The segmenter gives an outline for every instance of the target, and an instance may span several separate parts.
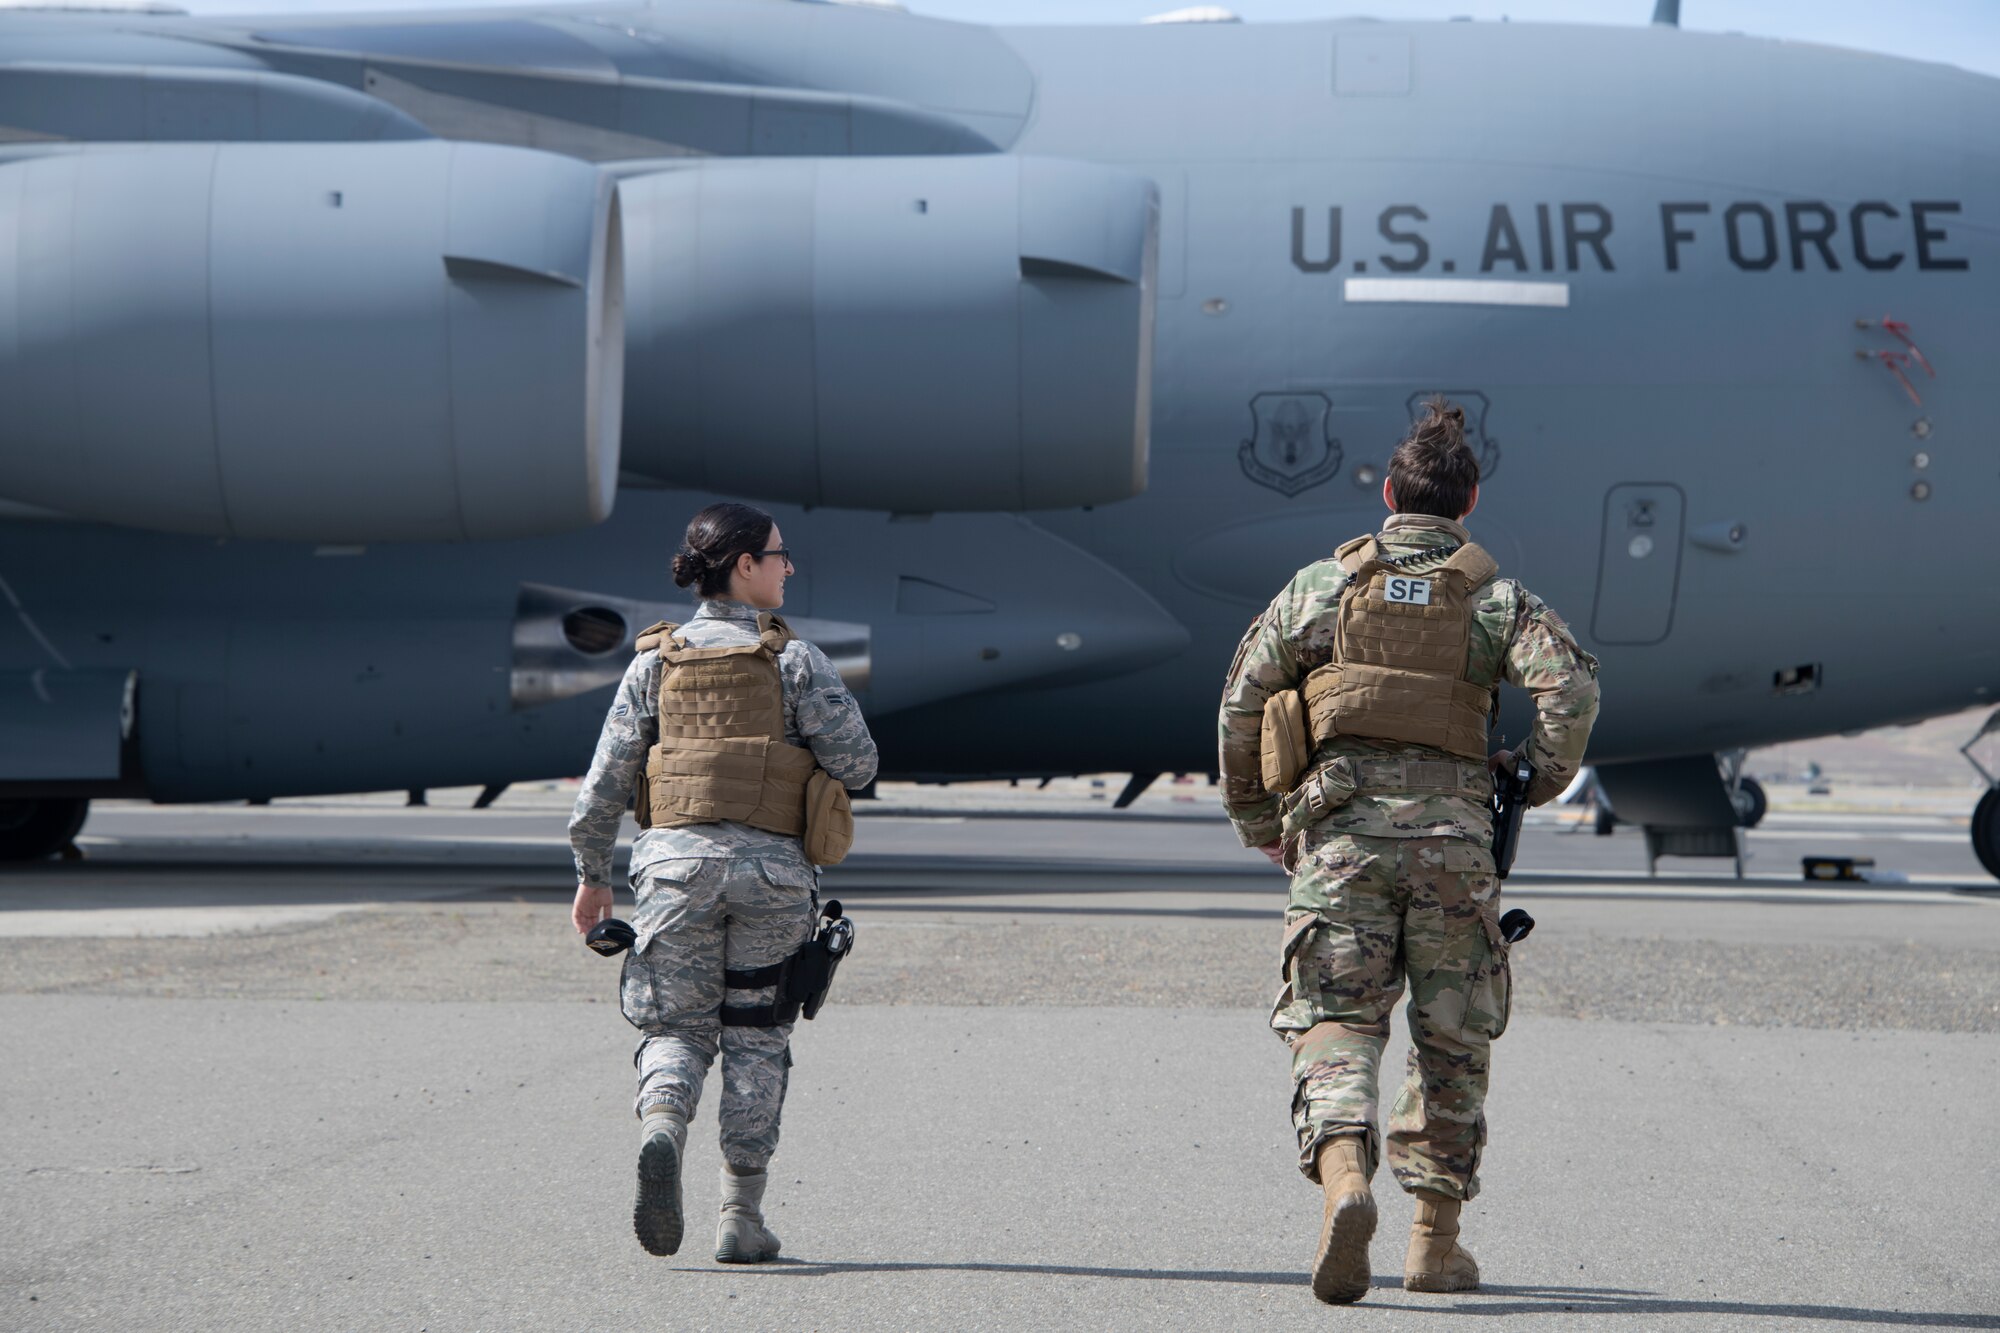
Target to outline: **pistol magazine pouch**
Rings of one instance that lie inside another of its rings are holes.
[[[1267,701],[1262,718],[1260,753],[1262,783],[1266,791],[1274,795],[1283,795],[1296,786],[1310,759],[1311,742],[1307,732],[1306,712],[1300,692],[1287,689],[1274,695]]]
[[[853,825],[845,789],[819,768],[811,749],[786,743],[779,655],[794,636],[779,616],[762,613],[758,643],[710,648],[689,647],[671,624],[655,625],[638,638],[640,651],[656,651],[662,662],[658,699],[658,740],[649,753],[641,790],[635,794],[634,812],[643,828],[666,828],[730,821],[803,840],[807,858],[817,865],[837,864],[851,846]]]

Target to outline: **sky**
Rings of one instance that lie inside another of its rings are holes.
[[[1682,26],[1695,30],[1733,32],[1814,42],[1941,62],[2000,77],[2000,0],[1682,0]],[[1463,15],[1482,20],[1640,24],[1650,20],[1654,0],[1236,0],[1226,5],[1251,23],[1363,15],[1389,19],[1441,19]],[[905,0],[914,12],[962,21],[1005,24],[1125,23],[1182,6],[1188,0]],[[366,9],[410,11],[506,4],[508,0],[238,0],[174,0],[195,13],[351,12]]]

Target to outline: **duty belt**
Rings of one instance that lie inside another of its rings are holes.
[[[1342,756],[1314,770],[1299,786],[1299,796],[1317,818],[1356,796],[1383,796],[1413,794],[1457,795],[1482,804],[1490,799],[1493,782],[1484,764],[1453,760],[1385,759],[1358,759]]]
[[[1455,760],[1380,759],[1376,760],[1350,760],[1357,779],[1357,795],[1371,795],[1416,792],[1463,795],[1479,801],[1487,800],[1492,790],[1492,781],[1485,764]]]

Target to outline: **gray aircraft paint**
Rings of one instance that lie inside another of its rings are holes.
[[[0,208],[11,234],[0,263],[0,323],[15,334],[0,364],[9,448],[0,455],[0,495],[80,517],[158,530],[242,537],[356,540],[500,537],[568,530],[605,517],[616,499],[624,363],[616,192],[585,164],[516,149],[430,140],[389,144],[173,144],[33,155],[0,167]]]
[[[1005,30],[819,6],[695,4],[348,23],[0,15],[23,60],[204,64],[398,92],[383,99],[421,121],[425,95],[448,99],[453,134],[577,153],[644,140],[645,156],[1011,153],[1079,161],[1151,179],[1159,201],[1148,490],[1137,499],[1025,516],[775,508],[801,564],[792,611],[869,628],[869,706],[891,775],[1210,768],[1216,683],[1243,625],[1296,567],[1380,521],[1379,471],[1417,396],[1439,389],[1478,402],[1481,453],[1496,464],[1472,525],[1483,544],[1562,612],[1605,663],[1606,706],[1592,751],[1598,761],[1681,755],[1918,718],[1985,698],[2000,673],[2000,590],[1977,575],[1999,479],[1976,425],[1979,369],[1991,355],[2000,85],[1959,71],[1833,50],[1665,29],[1350,23]],[[165,800],[501,780],[574,772],[601,717],[601,693],[519,709],[508,692],[524,585],[670,603],[665,554],[702,495],[632,478],[605,524],[534,540],[338,549],[162,536],[26,518],[0,524],[0,656],[15,709],[34,672],[139,673],[132,773]],[[32,752],[8,748],[5,777],[53,790]],[[1883,316],[1905,321],[1937,377],[1907,356]],[[1780,690],[1779,673],[1810,663],[1816,689]],[[949,405],[934,424],[941,455],[956,438]],[[1525,733],[1517,699],[1502,727]]]

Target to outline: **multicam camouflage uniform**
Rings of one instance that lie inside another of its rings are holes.
[[[634,844],[630,875],[637,902],[634,925],[638,938],[621,975],[621,1005],[626,1018],[643,1033],[635,1058],[639,1075],[636,1110],[667,1104],[692,1121],[709,1066],[721,1048],[724,1086],[720,1114],[723,1155],[732,1166],[761,1171],[775,1150],[791,1058],[788,1043],[791,1027],[723,1027],[724,969],[751,970],[787,958],[809,937],[817,914],[817,871],[805,858],[799,840],[732,822],[643,830]],[[650,651],[635,658],[617,691],[569,825],[580,883],[609,886],[616,834],[656,736],[661,659]],[[819,766],[850,789],[862,788],[876,776],[877,753],[858,706],[824,652],[796,638],[785,646],[779,659],[787,742],[811,747]],[[679,634],[695,648],[756,644],[760,638],[756,611],[737,602],[707,599]],[[776,988],[727,991],[733,1005],[770,1004]]]
[[[1331,558],[1304,568],[1248,629],[1228,674],[1220,715],[1220,762],[1225,803],[1244,845],[1262,847],[1284,838],[1287,867],[1293,871],[1281,965],[1286,982],[1270,1022],[1293,1051],[1294,1115],[1304,1173],[1314,1181],[1320,1144],[1341,1133],[1365,1136],[1370,1174],[1378,1161],[1377,1066],[1405,975],[1409,978],[1412,1046],[1407,1078],[1390,1118],[1387,1157],[1400,1185],[1469,1200],[1477,1193],[1490,1044],[1507,1026],[1511,984],[1506,944],[1500,936],[1489,810],[1475,795],[1394,791],[1393,776],[1406,761],[1463,762],[1428,747],[1337,736],[1315,748],[1313,766],[1364,775],[1361,793],[1321,814],[1300,798],[1268,795],[1259,776],[1264,702],[1331,660],[1346,572]],[[1477,683],[1504,679],[1533,693],[1538,719],[1524,752],[1539,774],[1529,798],[1538,804],[1558,794],[1576,774],[1598,709],[1597,665],[1555,613],[1515,582],[1501,577],[1474,591],[1467,677]],[[1442,555],[1471,539],[1463,526],[1439,517],[1397,514],[1378,538],[1384,555],[1402,557],[1430,548]],[[1432,564],[1419,556],[1400,568],[1420,574]]]

